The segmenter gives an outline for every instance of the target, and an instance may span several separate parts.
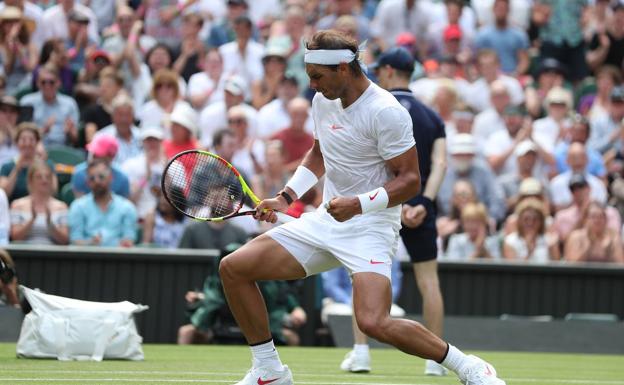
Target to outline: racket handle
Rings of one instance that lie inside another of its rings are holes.
[[[286,223],[295,220],[296,218],[286,214],[279,212],[276,211],[277,218],[278,222],[282,223]]]

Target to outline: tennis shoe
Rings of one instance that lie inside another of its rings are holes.
[[[352,350],[346,354],[345,357],[340,366],[341,370],[356,373],[367,373],[371,371],[370,356],[369,354],[357,354]]]
[[[483,360],[473,355],[469,355],[468,358],[469,362],[466,363],[463,368],[458,374],[462,383],[465,385],[506,385],[505,381],[497,378],[497,373],[493,366],[492,366]]]
[[[448,374],[448,370],[443,366],[432,360],[426,360],[425,371],[425,375],[432,376],[445,376]]]
[[[239,382],[234,385],[293,385],[293,379],[292,374],[288,366],[284,365],[282,370],[278,371],[267,368],[259,367],[250,369],[244,378]]]

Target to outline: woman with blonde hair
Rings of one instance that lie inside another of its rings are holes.
[[[506,236],[503,243],[503,255],[506,259],[515,260],[521,260],[537,262],[547,262],[550,260],[559,260],[560,254],[557,236],[551,233],[546,234],[546,210],[543,202],[536,198],[526,198],[517,205],[515,211],[517,218],[517,230]]]
[[[587,208],[581,229],[573,230],[569,236],[565,244],[564,251],[564,258],[568,261],[609,262],[624,263],[624,253],[621,236],[618,232],[607,227],[607,219],[606,210],[604,206],[596,202],[591,202]]]
[[[500,246],[498,237],[488,235],[489,218],[485,205],[481,203],[476,203],[470,202],[465,205],[461,212],[461,226],[465,232],[451,235],[446,253],[445,258],[451,260],[500,259]]]
[[[164,128],[165,137],[169,138],[171,124],[170,117],[174,109],[180,105],[191,107],[185,102],[180,99],[181,95],[177,73],[168,69],[162,69],[157,71],[154,75],[151,91],[151,95],[152,99],[143,105],[138,111],[137,116],[140,119],[142,127],[155,126]]]
[[[69,231],[67,223],[68,208],[65,203],[53,197],[56,187],[56,180],[53,172],[49,165],[42,161],[38,160],[31,165],[28,171],[27,180],[29,195],[13,201],[10,208],[11,218],[11,227],[10,232],[12,240],[32,244],[68,244],[69,238]]]

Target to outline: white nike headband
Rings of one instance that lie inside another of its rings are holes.
[[[306,48],[304,58],[304,63],[324,65],[338,65],[341,63],[349,63],[358,58],[358,53],[364,50],[367,42],[365,40],[358,48],[358,52],[355,53],[348,49],[337,49],[333,50],[329,49],[324,49],[310,50]]]

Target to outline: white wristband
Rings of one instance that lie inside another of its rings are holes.
[[[318,182],[318,177],[310,170],[304,166],[298,166],[295,172],[291,178],[285,185],[294,191],[298,198],[300,198]]]
[[[364,194],[360,194],[357,196],[360,202],[362,210],[362,214],[385,209],[388,207],[389,199],[387,192],[384,187],[380,187],[376,189]]]

